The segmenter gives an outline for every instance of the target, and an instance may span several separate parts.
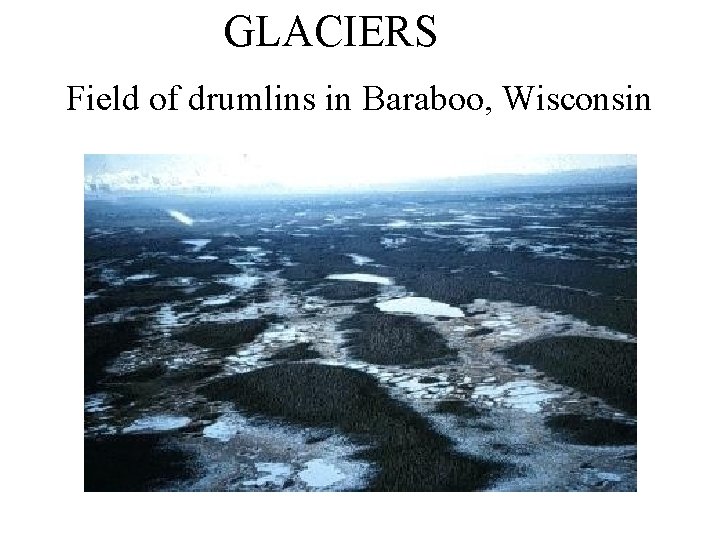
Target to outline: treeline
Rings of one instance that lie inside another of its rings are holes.
[[[240,345],[251,342],[268,327],[269,319],[263,318],[259,319],[248,319],[225,323],[197,323],[183,328],[173,334],[174,338],[200,347],[221,350],[231,349]]]
[[[97,390],[100,382],[105,375],[105,370],[109,362],[125,351],[130,350],[136,346],[140,338],[140,327],[138,323],[131,321],[123,321],[99,325],[85,326],[84,333],[84,387],[86,393],[91,393]]]
[[[530,365],[552,377],[561,384],[578,389],[586,393],[603,399],[608,403],[635,416],[637,408],[637,345],[633,343],[585,337],[553,337],[545,339],[521,343],[506,349],[502,352],[515,364]]]
[[[606,296],[591,296],[584,292],[540,285],[524,281],[498,279],[490,275],[480,274],[476,270],[454,273],[450,273],[444,270],[427,269],[421,272],[399,272],[398,281],[420,295],[425,296],[454,305],[468,303],[478,298],[483,298],[493,301],[508,301],[524,305],[536,306],[547,311],[555,311],[572,315],[594,325],[603,326],[635,335],[637,331],[637,305],[635,299],[617,299]]]
[[[327,284],[320,287],[312,293],[329,300],[353,300],[378,295],[378,286],[374,283],[359,282],[355,281],[331,280]]]
[[[157,307],[161,304],[188,300],[189,298],[182,288],[178,287],[154,285],[150,283],[145,284],[110,287],[96,293],[97,297],[84,302],[85,320],[89,321],[99,314],[111,313],[124,308],[134,308],[141,309]]]
[[[297,343],[297,344],[281,349],[273,354],[270,358],[267,359],[268,362],[297,362],[311,359],[320,358],[319,354],[311,344],[307,343]]]
[[[457,453],[450,440],[434,431],[421,415],[387,395],[370,375],[346,368],[309,364],[278,364],[266,368],[236,375],[212,382],[200,390],[210,399],[216,401],[230,401],[244,410],[312,426],[336,428],[351,436],[361,444],[373,444],[374,448],[359,453],[356,457],[377,463],[379,469],[370,482],[369,489],[377,491],[453,491],[483,489],[503,469],[499,464],[479,460]]]
[[[603,418],[590,418],[577,414],[567,414],[548,417],[545,423],[550,428],[563,440],[572,444],[576,444],[597,446],[602,445],[635,445],[637,437],[635,425]]]
[[[353,356],[368,363],[383,365],[427,366],[447,363],[457,359],[456,351],[448,347],[443,336],[428,325],[411,316],[384,313],[373,307],[363,310],[342,322],[339,328],[346,331],[346,340]]]
[[[537,306],[545,310],[570,314],[596,325],[604,326],[636,335],[636,268],[610,268],[588,260],[565,260],[554,257],[540,257],[523,248],[512,251],[499,247],[480,252],[468,252],[453,239],[423,237],[414,229],[408,231],[409,239],[400,249],[385,249],[379,241],[388,234],[373,228],[355,227],[351,232],[328,229],[313,232],[313,240],[279,235],[273,235],[272,247],[296,262],[298,266],[284,267],[281,275],[295,284],[298,290],[305,291],[324,282],[327,274],[365,271],[392,278],[400,285],[417,294],[454,305],[467,304],[478,298]],[[358,253],[370,257],[384,266],[378,268],[366,269],[353,265],[346,253]],[[587,247],[586,255],[599,257],[602,253],[593,250],[593,241],[583,241]],[[499,278],[489,271],[502,273]],[[583,291],[591,291],[599,294],[591,295]]]
[[[146,491],[164,488],[171,482],[190,478],[195,474],[196,465],[189,455],[177,448],[172,447],[164,436],[153,434],[127,434],[84,439],[84,490],[89,492]]]

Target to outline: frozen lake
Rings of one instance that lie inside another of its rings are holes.
[[[461,309],[445,303],[434,301],[425,297],[408,296],[403,298],[393,299],[376,303],[375,306],[382,311],[387,312],[408,313],[412,314],[451,317],[464,317],[465,315]]]

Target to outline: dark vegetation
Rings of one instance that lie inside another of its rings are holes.
[[[180,450],[168,446],[161,435],[147,434],[130,434],[100,437],[94,439],[84,438],[84,488],[85,492],[136,491],[145,491],[161,489],[171,482],[190,478],[193,474],[193,464],[188,456]]]
[[[475,268],[452,274],[442,269],[437,269],[436,263],[427,262],[423,270],[397,269],[397,280],[418,294],[454,305],[472,302],[475,298],[484,298],[495,301],[510,301],[521,304],[537,306],[545,310],[570,314],[596,325],[602,325],[632,334],[636,334],[636,302],[635,298],[617,298],[604,295],[591,296],[585,292],[558,288],[532,282],[526,274],[516,279],[500,280]],[[523,271],[546,264],[529,254],[523,255],[500,253],[493,255],[482,254],[488,258],[503,258]],[[563,283],[567,281],[567,273],[573,266],[584,272],[590,270],[592,265],[579,261],[560,261],[571,268],[558,268],[558,276],[548,278],[550,283]],[[617,271],[602,269],[603,273],[611,277],[611,281],[629,281],[634,286],[636,278],[634,272],[629,270]]]
[[[220,260],[206,261],[184,260],[171,260],[163,258],[153,258],[132,263],[126,270],[131,273],[144,271],[148,271],[159,275],[159,278],[193,277],[199,279],[207,279],[215,276],[226,275],[236,275],[239,273],[237,268],[228,262]]]
[[[269,297],[266,290],[261,288],[255,288],[250,291],[246,291],[238,292],[237,296],[227,304],[212,306],[218,311],[236,311],[244,308],[250,305],[262,303],[269,301]]]
[[[443,215],[443,210],[456,203],[471,213],[494,215],[501,218],[485,224],[510,228],[512,232],[488,233],[491,243],[487,250],[470,251],[457,239],[468,225],[445,226],[434,236],[414,227],[403,231],[406,241],[399,249],[387,249],[380,244],[381,238],[396,236],[392,232],[373,227],[353,227],[350,233],[342,229],[324,228],[312,231],[312,241],[279,235],[272,238],[273,248],[288,255],[298,266],[283,268],[282,275],[300,287],[312,287],[322,282],[329,273],[363,271],[350,262],[345,253],[359,253],[371,257],[384,267],[371,271],[390,277],[417,294],[455,305],[467,304],[477,298],[539,306],[546,310],[571,314],[595,324],[634,334],[636,330],[636,268],[611,268],[607,264],[614,261],[634,263],[635,255],[626,253],[629,244],[622,244],[623,239],[632,238],[636,223],[635,192],[622,190],[600,196],[583,192],[570,194],[546,193],[481,198],[471,194],[455,196],[451,194],[404,195],[402,205],[414,197],[427,210],[437,211],[432,220],[457,219],[452,215]],[[373,201],[374,205],[361,206],[361,201],[353,202],[365,215],[362,221],[380,224],[398,216],[397,197],[380,197]],[[518,204],[531,205],[531,218],[523,217],[522,211],[501,212],[501,206]],[[549,250],[572,257],[544,256],[531,249],[539,245],[555,247]],[[524,229],[539,222],[555,228],[551,230]],[[589,207],[594,203],[606,204],[611,211],[599,212]],[[585,227],[604,227],[608,232],[589,232]],[[567,204],[559,217],[557,207]],[[516,244],[508,247],[510,236]],[[502,272],[500,278],[489,271]],[[624,233],[612,231],[621,227]],[[341,212],[354,205],[349,203]]]
[[[138,284],[128,284],[117,286],[108,286],[97,292],[97,297],[84,303],[86,320],[92,320],[96,315],[110,313],[121,309],[130,308],[137,310],[149,310],[166,303],[198,302],[204,298],[229,294],[238,294],[229,304],[211,306],[202,306],[200,312],[215,311],[221,308],[232,309],[239,309],[248,305],[253,302],[261,302],[267,299],[266,291],[260,287],[256,287],[248,291],[240,291],[236,288],[223,283],[211,282],[201,285],[195,289],[177,286],[160,285],[149,282]]]
[[[636,268],[615,269],[598,266],[592,261],[543,258],[524,250],[508,251],[500,249],[480,252],[466,252],[460,245],[448,240],[423,241],[411,240],[403,249],[385,250],[379,245],[379,238],[368,237],[361,240],[353,237],[351,245],[335,245],[332,251],[323,247],[324,253],[319,258],[313,250],[314,258],[306,260],[299,247],[294,248],[294,258],[303,260],[299,266],[283,269],[283,276],[298,283],[301,291],[322,283],[330,272],[358,272],[358,267],[349,267],[338,251],[352,249],[365,253],[388,266],[382,273],[419,295],[454,305],[467,304],[478,298],[537,306],[545,310],[570,314],[596,325],[601,325],[632,334],[636,334]],[[324,243],[341,242],[343,238],[326,233]],[[488,272],[500,268],[506,279],[499,279]],[[579,290],[557,287],[551,285],[598,291],[595,295]],[[332,292],[327,296],[321,290],[318,294],[331,298]],[[337,265],[330,264],[337,257]],[[462,269],[456,272],[449,272],[453,269]]]
[[[417,294],[455,305],[465,304],[477,298],[505,300],[571,314],[590,322],[634,334],[636,330],[636,268],[608,268],[608,261],[634,262],[635,257],[621,240],[633,237],[636,221],[636,194],[634,188],[619,186],[568,191],[473,193],[372,194],[346,198],[299,199],[255,201],[235,199],[204,201],[174,201],[189,214],[213,215],[214,222],[195,227],[192,231],[176,223],[152,202],[135,201],[133,205],[95,202],[86,207],[86,224],[114,229],[119,222],[127,227],[118,233],[94,238],[86,227],[86,263],[111,260],[133,261],[123,272],[148,270],[167,276],[206,278],[222,274],[237,274],[237,269],[223,261],[194,261],[188,247],[178,240],[191,236],[213,239],[201,253],[222,255],[237,254],[237,247],[266,240],[269,251],[286,256],[298,265],[281,267],[271,254],[267,268],[281,269],[281,275],[291,281],[291,289],[301,292],[328,282],[325,278],[329,273],[362,271],[348,258],[347,253],[362,253],[385,266],[372,272],[387,275]],[[456,239],[468,225],[446,226],[430,234],[416,228],[401,231],[407,242],[398,249],[387,249],[380,244],[381,238],[397,236],[396,232],[374,227],[359,227],[358,223],[384,224],[400,216],[411,221],[428,220],[427,214],[401,214],[400,208],[412,203],[435,214],[431,220],[457,219],[447,208],[461,208],[469,213],[497,217],[494,221],[476,224],[511,228],[511,232],[487,233],[493,245],[484,251],[469,251]],[[332,286],[320,295],[340,300],[361,298],[370,289],[361,284]],[[343,215],[358,212],[362,219],[329,228],[325,219],[328,214]],[[531,248],[542,244],[550,249],[584,260],[574,260],[538,255]],[[290,235],[293,229],[312,233],[309,239]],[[277,230],[273,227],[291,218],[296,223]],[[557,227],[549,230],[525,229],[539,224]],[[241,238],[223,236],[230,226]],[[132,225],[145,227],[143,235],[133,231]],[[489,274],[490,270],[502,272],[502,279]],[[95,290],[98,284],[90,280],[87,290]],[[594,210],[595,205],[605,206],[605,211]],[[511,237],[514,247],[507,248]],[[593,296],[582,290],[596,291]],[[305,227],[318,227],[309,232]]]
[[[231,401],[237,406],[248,411],[312,426],[337,428],[349,435],[357,437],[358,442],[374,444],[373,448],[359,453],[357,457],[375,462],[380,467],[369,486],[371,490],[386,491],[445,491],[483,489],[502,468],[497,464],[482,461],[457,453],[447,438],[433,431],[427,421],[416,412],[389,397],[378,385],[374,378],[364,373],[340,367],[309,364],[279,364],[254,371],[233,376],[211,383],[202,390],[209,399],[219,401]]]
[[[481,415],[479,411],[464,401],[456,400],[441,400],[435,406],[435,412],[446,414],[453,414],[458,416],[473,417],[477,417]]]
[[[212,305],[203,305],[199,300],[194,308],[198,314],[210,313],[214,314],[236,312],[253,304],[260,303],[267,301],[267,297],[265,291],[259,291],[255,293],[240,292],[226,303]]]
[[[226,323],[199,323],[183,328],[174,334],[174,338],[197,346],[217,350],[229,349],[254,340],[256,336],[265,330],[268,325],[268,319],[248,319]]]
[[[85,319],[92,319],[95,315],[113,312],[125,308],[151,308],[164,303],[186,300],[187,296],[182,289],[176,287],[146,284],[142,285],[129,285],[118,287],[110,287],[99,293],[98,297],[85,303]]]
[[[323,297],[328,300],[352,300],[378,295],[378,284],[361,282],[336,280],[331,280],[328,284],[323,286],[317,290],[314,294]]]
[[[155,200],[86,204],[85,255],[85,291],[99,296],[85,302],[86,322],[99,314],[130,308],[139,320],[85,327],[85,392],[96,392],[100,384],[113,395],[114,409],[148,407],[220,372],[221,363],[201,364],[170,370],[159,363],[125,375],[108,376],[104,369],[118,355],[139,345],[141,319],[165,303],[179,304],[182,311],[218,312],[237,309],[268,298],[264,287],[241,292],[231,286],[212,282],[218,277],[242,272],[224,260],[246,256],[236,248],[253,244],[268,247],[267,263],[255,263],[259,269],[280,271],[291,292],[318,295],[330,300],[345,301],[372,297],[379,291],[376,284],[326,280],[330,273],[367,272],[388,276],[414,293],[459,306],[477,298],[520,303],[571,314],[589,322],[629,333],[636,332],[636,268],[608,268],[613,261],[634,263],[634,246],[621,243],[636,227],[635,192],[621,187],[571,192],[496,194],[459,193],[383,194],[255,202],[243,200],[173,201],[170,205],[193,216],[212,217],[212,222],[198,222],[190,229],[171,220]],[[358,455],[379,465],[371,490],[433,490],[482,489],[501,468],[460,454],[419,415],[388,397],[368,375],[342,368],[294,363],[318,357],[311,345],[298,344],[278,352],[272,359],[277,365],[210,383],[205,391],[211,399],[230,400],[249,411],[332,430],[339,429],[373,448]],[[634,415],[636,411],[636,347],[632,344],[582,338],[555,338],[516,346],[506,352],[516,363],[533,365],[564,384],[576,387]],[[186,455],[165,443],[167,436],[125,435],[85,440],[85,490],[163,489],[168,481],[191,476],[193,466]],[[380,313],[368,303],[342,326],[354,355],[371,363],[426,366],[455,360],[455,353],[437,332],[412,317]],[[632,444],[635,440],[634,425],[562,414],[546,421],[558,438],[578,444]],[[271,319],[252,321],[198,324],[180,329],[173,338],[223,352],[254,339]],[[492,242],[486,251],[469,251],[457,237],[467,233],[461,224],[432,229],[390,229],[379,227],[393,219],[451,221],[459,218],[450,209],[498,218],[478,224],[512,228],[512,232],[487,233]],[[455,415],[462,422],[485,429],[482,412],[461,401],[438,402],[436,412]],[[121,277],[140,272],[157,273],[158,278],[115,287],[101,279],[101,268],[113,268]],[[347,253],[367,255],[383,266],[365,270],[352,263]],[[230,304],[199,307],[202,298],[228,294],[238,295]],[[329,227],[325,217],[355,212],[360,219]],[[184,238],[213,239],[200,253],[179,242]],[[586,258],[571,260],[534,253],[531,248],[542,244],[558,254]],[[193,278],[193,286],[168,286],[158,281],[176,277]],[[406,240],[395,249],[386,249],[380,241],[387,236]],[[401,213],[404,207],[417,202],[421,213]],[[197,261],[196,255],[218,255],[219,261]],[[524,225],[556,226],[551,230],[525,230]],[[310,239],[291,235],[292,231],[311,233]],[[606,206],[605,212],[591,209],[595,202]]]
[[[637,357],[637,344],[631,343],[585,337],[555,337],[522,343],[504,350],[504,354],[515,364],[530,365],[552,377],[561,384],[579,389],[589,394],[603,399],[608,403],[631,414],[636,414]]]
[[[146,383],[160,379],[161,380],[155,382],[160,385],[175,384],[182,384],[200,381],[217,374],[222,370],[222,364],[216,363],[211,364],[201,363],[196,363],[173,369],[169,369],[160,362],[156,362],[147,366],[141,367],[125,373],[109,375],[104,382],[110,385],[141,383]],[[132,388],[138,389],[137,385]]]
[[[193,293],[198,302],[197,310],[201,313],[205,313],[235,311],[242,309],[250,305],[262,303],[269,301],[268,290],[261,285],[257,285],[249,289],[244,290],[236,287],[231,287],[231,290],[225,293],[211,294],[204,294],[203,288],[198,290]],[[226,294],[233,296],[228,303],[209,305],[202,305],[202,300],[210,296],[218,296]],[[212,287],[212,283],[206,287]],[[218,286],[224,284],[214,284]]]
[[[298,343],[298,344],[280,350],[271,356],[267,361],[278,362],[295,362],[312,359],[319,358],[320,356],[316,350],[308,343]]]
[[[222,364],[194,364],[196,365],[186,366],[179,369],[170,370],[166,370],[164,374],[164,380],[171,384],[180,384],[201,381],[206,379],[219,373],[223,368]]]
[[[356,314],[344,321],[340,328],[347,331],[346,336],[352,354],[365,362],[382,365],[428,366],[447,363],[456,359],[456,352],[448,347],[443,337],[428,325],[411,316],[388,314],[372,308]]]
[[[100,380],[104,377],[105,369],[109,362],[125,351],[135,347],[139,339],[139,327],[137,323],[129,321],[122,322],[85,326],[84,337],[84,383],[85,391],[90,393],[96,390]]]
[[[107,285],[99,279],[97,275],[93,272],[86,270],[84,277],[84,294],[86,295],[95,292],[104,288]]]
[[[487,335],[492,333],[493,331],[492,329],[488,328],[478,328],[467,333],[468,338],[469,337],[474,337]]]
[[[590,418],[576,414],[550,416],[546,421],[546,425],[564,441],[572,444],[591,445],[595,446],[604,445],[636,445],[636,426],[603,418]]]
[[[193,294],[194,297],[201,298],[226,295],[236,292],[236,288],[225,283],[211,282],[199,287]]]
[[[164,374],[165,370],[164,366],[160,363],[155,363],[150,365],[141,367],[129,372],[118,374],[109,375],[106,382],[111,384],[122,383],[146,382],[160,377]]]

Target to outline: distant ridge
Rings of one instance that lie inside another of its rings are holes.
[[[375,189],[398,191],[484,191],[489,189],[514,187],[521,188],[578,186],[582,185],[635,184],[637,179],[637,171],[635,166],[618,166],[603,168],[561,171],[542,173],[529,173],[523,174],[503,173],[471,176],[451,177],[434,180],[427,180],[384,184],[380,186],[374,186]]]
[[[84,188],[86,198],[101,198],[105,195],[193,195],[264,196],[304,194],[378,192],[407,191],[419,192],[474,191],[484,191],[502,188],[529,188],[552,187],[558,188],[575,186],[637,184],[637,166],[616,166],[603,168],[573,170],[539,173],[525,173],[521,174],[503,173],[394,182],[350,185],[341,189],[324,187],[310,188],[306,186],[298,187],[279,181],[251,183],[233,187],[219,187],[189,183],[178,184],[177,182],[164,183],[161,178],[153,177],[152,183],[138,182],[137,179],[124,177],[100,181],[96,178],[86,178]]]

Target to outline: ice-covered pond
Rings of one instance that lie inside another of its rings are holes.
[[[382,311],[387,312],[407,313],[419,315],[425,315],[451,317],[465,317],[464,313],[460,308],[454,307],[448,304],[432,300],[426,297],[408,296],[403,298],[398,298],[376,303],[375,306]]]
[[[355,281],[371,283],[376,283],[382,285],[392,285],[393,281],[389,278],[372,274],[358,273],[351,273],[347,274],[329,274],[326,279]]]
[[[315,459],[308,461],[305,465],[305,469],[299,473],[299,477],[309,486],[317,488],[327,487],[344,479],[345,475],[334,465],[321,459]]]

